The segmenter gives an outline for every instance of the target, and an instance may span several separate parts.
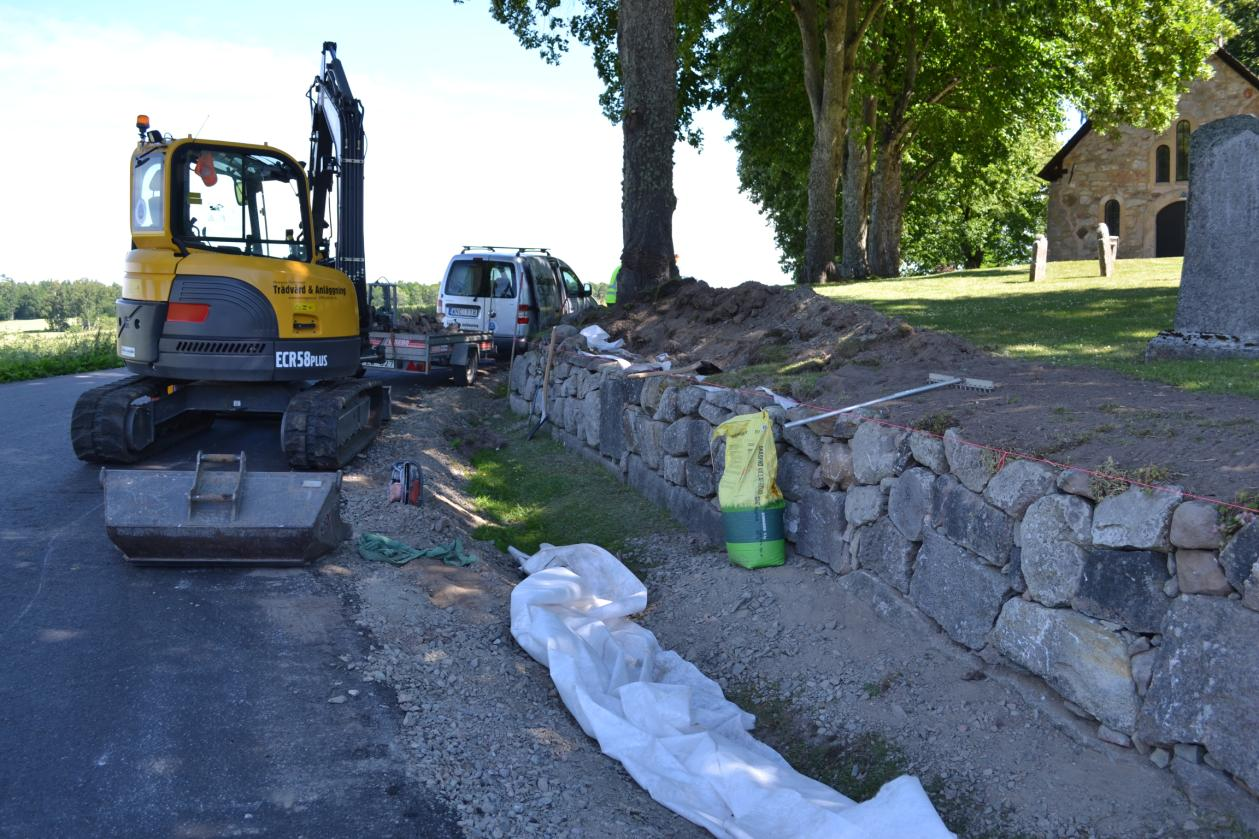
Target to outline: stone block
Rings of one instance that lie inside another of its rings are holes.
[[[1011,551],[1009,563],[1001,569],[1007,580],[1007,584],[1017,593],[1022,594],[1027,590],[1026,583],[1022,573],[1022,549],[1016,545]]]
[[[779,458],[777,478],[779,488],[785,497],[791,500],[798,500],[807,492],[813,491],[811,487],[811,479],[816,466],[813,462],[794,452],[789,451]]]
[[[726,388],[719,388],[711,390],[705,390],[704,401],[712,405],[729,410],[733,410],[740,400],[740,395],[737,391]]]
[[[1185,594],[1200,594],[1220,596],[1226,596],[1233,591],[1213,551],[1186,549],[1176,550],[1176,573],[1179,591]]]
[[[635,404],[627,407],[621,414],[622,434],[627,450],[633,452],[639,452],[638,433],[645,418],[643,411],[639,405]]]
[[[858,429],[870,419],[879,417],[878,411],[871,409],[863,408],[841,414],[835,418],[830,430],[830,436],[843,441],[850,441]]]
[[[882,580],[863,570],[856,570],[838,579],[837,585],[839,589],[868,606],[883,623],[887,624],[893,633],[905,633],[920,634],[933,632],[935,627],[909,600]]]
[[[1233,536],[1220,555],[1220,563],[1230,584],[1239,591],[1243,590],[1247,581],[1256,571],[1255,566],[1259,561],[1259,518],[1245,526]]]
[[[950,470],[947,459],[943,439],[919,430],[910,434],[909,443],[913,460],[937,474],[942,474]]]
[[[653,417],[657,421],[671,423],[675,421],[681,416],[678,405],[678,388],[674,386],[667,386],[661,395]]]
[[[1029,282],[1044,281],[1046,277],[1048,245],[1048,239],[1043,235],[1038,237],[1034,240],[1029,272]]]
[[[797,553],[829,564],[841,560],[846,551],[844,536],[846,524],[844,514],[845,493],[806,489],[798,498],[798,522],[795,548]]]
[[[645,379],[640,394],[640,404],[643,409],[653,415],[659,406],[663,393],[669,387],[667,377],[658,376]]]
[[[900,532],[885,516],[862,530],[857,550],[857,562],[859,567],[872,572],[904,594],[909,593],[914,560],[918,546],[902,536]]]
[[[822,443],[818,435],[806,426],[798,426],[783,429],[784,440],[814,462],[820,462]]]
[[[1068,469],[1061,472],[1058,476],[1056,485],[1061,492],[1086,498],[1092,501],[1096,500],[1096,495],[1092,488],[1092,476],[1082,470]]]
[[[1139,696],[1144,696],[1148,689],[1158,651],[1154,649],[1148,649],[1132,656],[1130,660],[1130,666],[1134,683]]]
[[[1089,616],[1113,622],[1133,632],[1158,633],[1170,602],[1163,589],[1169,577],[1164,555],[1148,551],[1123,551],[1088,548],[1083,569],[1070,603],[1073,608]]]
[[[637,400],[633,398],[633,388],[629,380],[619,376],[608,376],[601,388],[599,396],[600,407],[599,430],[599,449],[602,454],[614,460],[619,460],[628,449],[623,418],[628,408],[632,406],[637,410]]]
[[[851,440],[854,473],[858,482],[866,484],[876,484],[884,478],[897,475],[906,468],[911,457],[908,444],[908,432],[873,422],[866,422],[859,427]]]
[[[965,441],[962,437],[959,429],[951,428],[944,433],[945,454],[951,471],[963,485],[974,492],[981,492],[995,473],[999,457],[995,453]]]
[[[529,401],[513,393],[510,393],[508,401],[510,410],[516,414],[523,415],[528,413],[529,409]]]
[[[886,497],[879,486],[858,485],[851,488],[846,492],[845,517],[850,527],[857,527],[874,521],[882,515],[886,508]]]
[[[1142,709],[1138,730],[1141,739],[1152,744],[1195,743],[1205,746],[1225,769],[1254,789],[1259,789],[1259,737],[1253,736],[1259,727],[1259,642],[1259,614],[1230,599],[1188,594],[1175,600],[1165,620],[1159,653]]]
[[[724,544],[724,535],[720,511],[706,501],[697,497],[682,487],[672,485],[655,472],[647,468],[643,460],[636,455],[628,455],[627,481],[630,486],[650,501],[667,510],[669,515],[689,530],[702,536],[711,544]]]
[[[989,503],[1016,518],[1022,517],[1029,506],[1038,499],[1054,491],[1057,471],[1044,464],[1022,460],[1017,460],[1007,464],[989,481],[984,491],[984,497]]]
[[[661,474],[669,483],[680,486],[686,486],[686,469],[687,461],[686,457],[666,456],[662,459]]]
[[[1133,487],[1121,493],[1103,498],[1097,505],[1093,513],[1092,541],[1099,546],[1119,548],[1149,549],[1166,551],[1170,548],[1169,533],[1172,516],[1181,499],[1179,492],[1147,490],[1139,487]]]
[[[705,392],[702,388],[695,386],[689,386],[681,389],[678,394],[678,409],[682,415],[696,415],[700,405],[704,400]]]
[[[1125,733],[1132,732],[1136,723],[1138,702],[1123,637],[1100,622],[1069,610],[1048,608],[1016,598],[1006,601],[990,638],[996,649],[1015,663],[1042,678],[1061,695],[1113,729]]]
[[[1173,514],[1170,531],[1170,542],[1174,547],[1207,550],[1217,550],[1222,544],[1222,534],[1218,509],[1215,505],[1197,501],[1188,501],[1178,506]]]
[[[511,368],[509,376],[509,391],[517,393],[522,393],[528,374],[529,358],[523,355],[516,358]]]
[[[661,444],[666,454],[690,458],[694,453],[698,453],[697,461],[708,456],[711,428],[705,421],[692,417],[683,417],[666,426],[661,438]]]
[[[980,496],[964,487],[951,475],[938,476],[934,483],[934,500],[931,522],[941,535],[978,555],[991,564],[1000,567],[1007,563],[1010,551],[1014,544],[1015,521],[1003,512],[985,502]]]
[[[639,453],[647,467],[653,470],[659,470],[664,452],[662,442],[663,432],[667,426],[663,423],[643,418],[635,434],[639,445]]]
[[[1027,510],[1021,523],[1021,565],[1028,592],[1034,599],[1047,606],[1057,606],[1067,604],[1076,593],[1087,557],[1084,547],[1091,542],[1092,508],[1086,501],[1071,495],[1050,495],[1037,500]]]
[[[921,539],[922,529],[931,515],[934,497],[934,486],[935,474],[927,468],[913,466],[895,479],[889,491],[888,504],[888,514],[892,522],[906,539],[917,542]]]
[[[1259,831],[1259,802],[1231,780],[1222,772],[1197,762],[1178,757],[1170,762],[1170,768],[1180,788],[1193,804],[1208,811],[1226,814],[1241,828],[1252,834]]]
[[[701,417],[712,425],[717,426],[735,415],[733,411],[721,407],[709,401],[705,401],[698,407],[698,412]]]
[[[587,444],[593,447],[599,447],[600,443],[602,427],[602,393],[592,391],[585,399],[581,400],[581,408],[580,423],[584,438]]]
[[[717,481],[712,464],[700,464],[688,459],[686,466],[686,486],[696,495],[703,498],[710,498],[716,494]]]
[[[928,615],[933,618],[952,639],[976,651],[985,645],[1008,590],[1005,579],[999,571],[984,564],[980,557],[956,545],[930,528],[924,531],[924,539],[915,561],[909,592],[911,600]]]
[[[838,488],[846,490],[856,482],[851,449],[848,444],[840,442],[832,442],[821,445],[819,453],[819,472],[823,481],[832,489]]]

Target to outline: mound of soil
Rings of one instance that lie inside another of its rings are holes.
[[[692,279],[668,284],[655,301],[593,310],[586,318],[597,321],[614,338],[624,338],[628,350],[645,356],[667,351],[679,365],[706,360],[727,371],[758,364],[812,369],[822,374],[806,393],[808,404],[832,410],[927,383],[930,372],[993,380],[997,389],[984,393],[946,389],[879,406],[882,416],[894,422],[937,429],[959,425],[968,440],[1076,466],[1093,469],[1108,463],[1128,471],[1160,466],[1171,485],[1230,502],[1241,489],[1259,489],[1259,400],[1198,392],[1133,379],[1102,369],[1037,364],[993,355],[956,336],[923,329],[864,305],[836,302],[802,286],[768,286],[750,283],[723,290]]]

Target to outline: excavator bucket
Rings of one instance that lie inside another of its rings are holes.
[[[329,552],[349,535],[349,529],[339,516],[340,472],[247,472],[244,454],[198,454],[195,471],[165,471],[102,469],[101,480],[104,490],[104,510],[107,534],[130,562],[145,565],[197,564],[202,565],[301,565]]]

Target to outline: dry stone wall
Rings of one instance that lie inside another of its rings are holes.
[[[723,539],[716,491],[724,450],[711,442],[712,428],[734,415],[764,409],[773,417],[787,536],[797,557],[826,564],[837,574],[861,573],[889,596],[904,597],[959,645],[1042,678],[1080,716],[1095,722],[1099,739],[1137,751],[1174,772],[1194,799],[1216,808],[1259,790],[1259,599],[1259,520],[1243,524],[1204,502],[1184,499],[1179,493],[1134,488],[1101,497],[1085,473],[997,455],[968,443],[952,428],[942,438],[851,415],[786,430],[782,425],[790,416],[764,393],[722,389],[675,377],[628,378],[615,363],[563,349],[553,366],[547,410],[554,438],[598,461],[693,530],[718,543]],[[533,350],[517,358],[509,380],[512,411],[541,415],[543,355]]]

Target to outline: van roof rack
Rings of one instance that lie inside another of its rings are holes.
[[[549,248],[541,247],[510,246],[500,245],[463,245],[460,253],[466,253],[471,250],[481,250],[493,252],[506,251],[515,251],[517,255],[527,252],[541,252],[550,255]]]

